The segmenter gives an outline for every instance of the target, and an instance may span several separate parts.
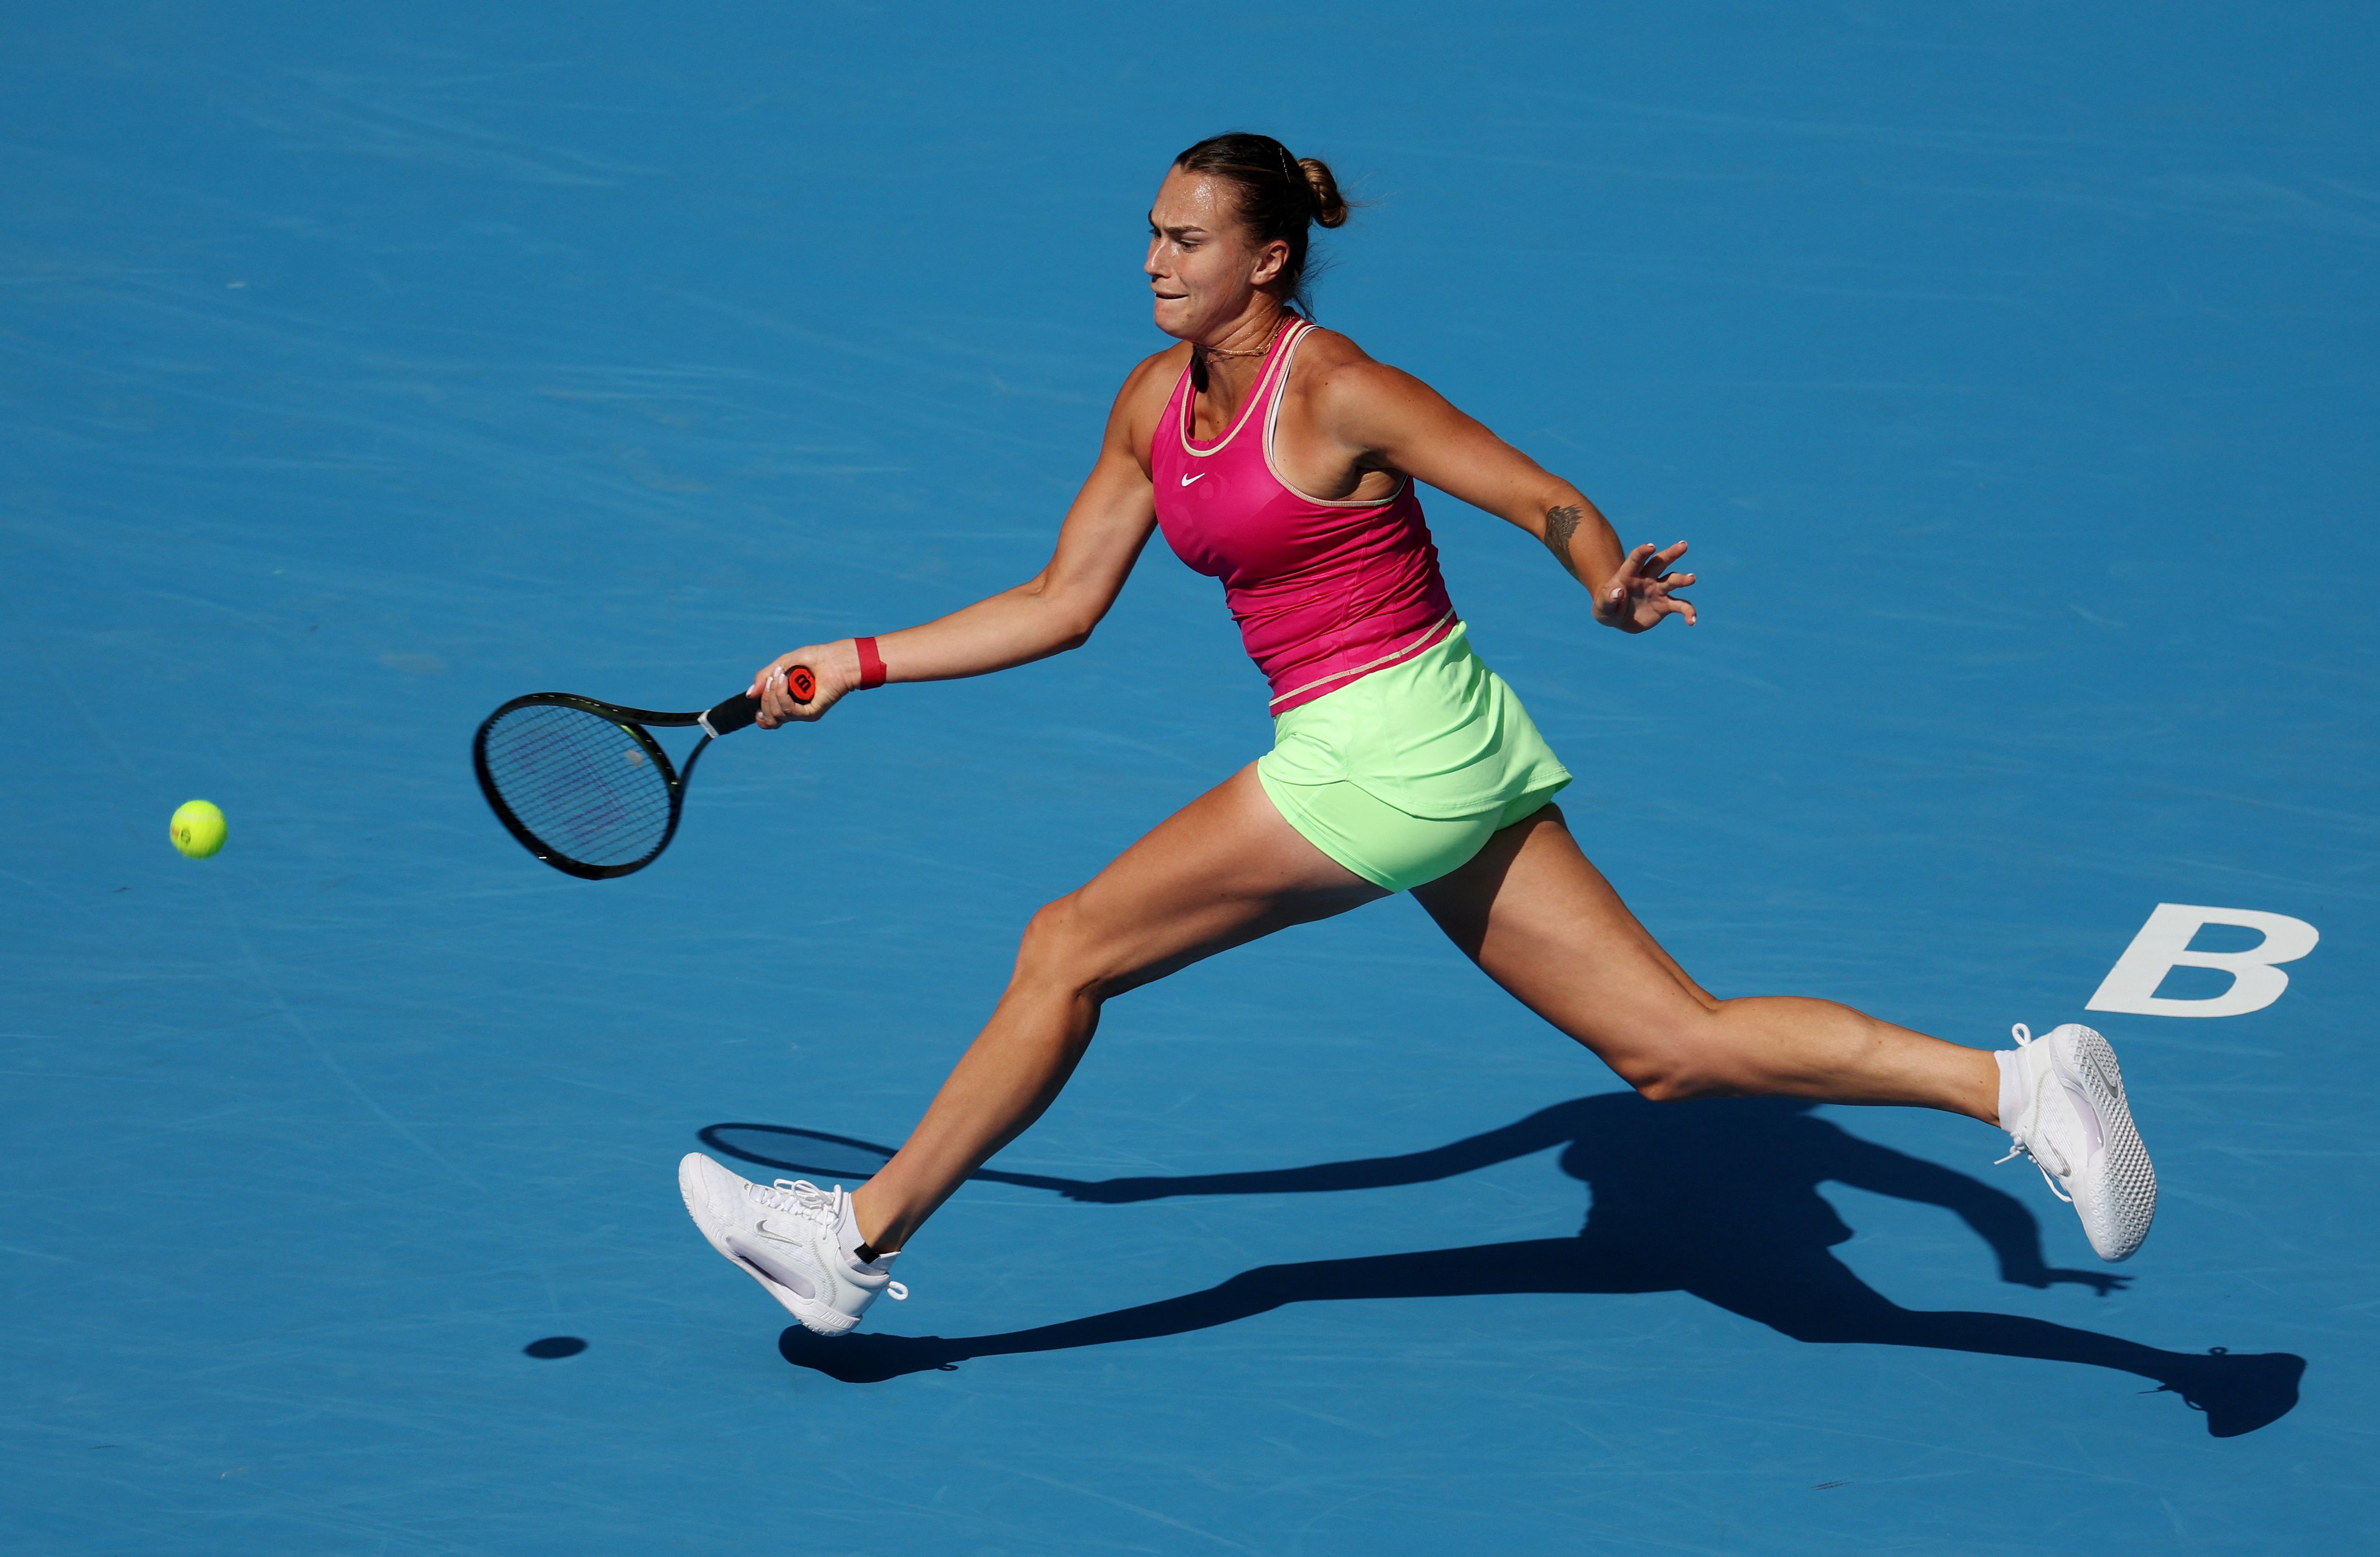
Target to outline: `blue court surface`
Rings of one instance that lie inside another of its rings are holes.
[[[2368,7],[2252,6],[13,6],[0,58],[1,968],[0,1544],[18,1553],[1721,1553],[2363,1552],[2380,1543],[2380,1055],[2374,1043],[2380,347],[2380,29]],[[1119,1001],[1063,1101],[953,1200],[902,1262],[914,1294],[838,1350],[812,1344],[690,1227],[672,1174],[690,1149],[759,1176],[861,1177],[905,1132],[997,995],[1026,916],[1268,744],[1263,695],[1211,583],[1155,547],[1088,648],[998,678],[876,693],[814,728],[734,736],[706,757],[672,852],[627,881],[565,880],[502,833],[471,783],[468,736],[498,701],[540,688],[698,708],[800,642],[926,620],[1035,571],[1148,325],[1141,216],[1172,154],[1226,128],[1276,131],[1374,202],[1326,240],[1318,313],[1581,483],[1631,540],[1692,540],[1703,625],[1620,638],[1529,539],[1440,496],[1427,501],[1472,634],[1581,777],[1563,802],[1583,844],[1680,960],[1718,993],[1821,993],[1973,1045],[2088,1019],[2117,1042],[2165,1193],[2147,1248],[2112,1269],[1994,1131],[1912,1111],[1645,1102],[1477,975],[1404,898],[1232,954]],[[167,814],[194,795],[225,807],[230,846],[200,864],[167,846]],[[1579,1241],[1588,1206],[1639,1235],[1619,1254]]]

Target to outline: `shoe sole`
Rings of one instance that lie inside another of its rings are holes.
[[[809,1332],[829,1338],[849,1334],[859,1320],[795,1293],[735,1253],[721,1236],[713,1235],[698,1202],[697,1178],[701,1170],[695,1164],[715,1165],[697,1152],[683,1158],[678,1176],[682,1200],[692,1221],[713,1250],[759,1284]]]
[[[2103,1139],[2093,1198],[2104,1225],[2101,1229],[2084,1224],[2095,1252],[2109,1263],[2126,1260],[2143,1245],[2154,1219],[2158,1191],[2154,1166],[2131,1116],[2119,1064],[2110,1045],[2098,1031],[2077,1025],[2048,1036],[2053,1042],[2070,1034],[2071,1055],[2060,1049],[2051,1051],[2072,1073],[2101,1119]],[[2108,1238],[2110,1247],[2100,1247],[2101,1232]]]

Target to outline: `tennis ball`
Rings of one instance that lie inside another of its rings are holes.
[[[225,819],[220,809],[209,800],[194,799],[184,803],[174,813],[170,826],[172,843],[181,854],[192,858],[207,858],[223,849],[227,834]]]

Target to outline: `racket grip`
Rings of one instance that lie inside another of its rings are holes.
[[[747,693],[739,693],[707,711],[700,718],[701,726],[715,737],[748,727],[755,723],[760,711],[760,699]],[[787,668],[786,678],[789,692],[796,702],[808,702],[814,697],[816,689],[815,676],[808,667],[796,665]]]

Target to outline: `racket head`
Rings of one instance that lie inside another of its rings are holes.
[[[533,856],[565,873],[585,880],[613,879],[640,870],[668,846],[678,821],[684,782],[650,733],[630,715],[643,712],[568,694],[540,693],[512,699],[489,715],[473,738],[474,771],[484,797],[501,822]],[[691,723],[692,716],[661,715],[669,723]]]
[[[810,1178],[815,1182],[859,1185],[874,1175],[893,1154],[894,1149],[854,1137],[793,1127],[752,1123],[732,1123],[709,1125],[698,1132],[698,1138],[716,1151],[748,1164]]]
[[[895,1148],[853,1137],[793,1126],[747,1122],[710,1125],[697,1133],[703,1144],[722,1156],[760,1168],[805,1177],[820,1184],[840,1183],[855,1186],[873,1177],[895,1153]],[[1084,1186],[1081,1181],[1049,1175],[1010,1172],[986,1167],[968,1174],[968,1182],[992,1183],[1072,1194]]]

